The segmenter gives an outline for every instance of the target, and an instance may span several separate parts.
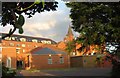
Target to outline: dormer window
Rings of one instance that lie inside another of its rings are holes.
[[[36,42],[37,44],[38,40],[36,39],[32,39],[32,42]]]
[[[22,42],[26,42],[26,38],[20,38],[21,43]]]
[[[44,44],[46,44],[46,40],[44,40],[40,41]]]
[[[42,40],[41,42],[44,44],[51,44],[51,41]]]
[[[6,37],[5,40],[11,40],[11,37]]]
[[[15,40],[15,37],[11,37],[11,40]]]
[[[51,41],[47,41],[47,44],[51,44]]]

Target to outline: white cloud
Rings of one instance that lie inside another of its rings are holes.
[[[58,6],[57,11],[49,11],[49,12],[47,11],[43,12],[39,14],[39,13],[34,15],[32,18],[25,18],[26,22],[25,20],[25,25],[23,27],[24,31],[23,35],[35,36],[39,37],[43,37],[50,38],[56,41],[60,41],[63,40],[63,39],[65,36],[67,32],[68,28],[69,24],[70,26],[71,20],[69,17],[70,12],[69,11],[70,9],[66,7],[64,3],[62,2],[60,2]],[[8,31],[8,29],[3,29],[3,32]],[[14,32],[18,34],[18,31]]]
[[[32,32],[37,29],[38,30],[48,30],[52,28],[53,26],[54,28],[54,26],[56,22],[57,21],[52,20],[50,21],[45,22],[47,23],[43,22],[39,22],[31,23],[27,23],[24,27],[24,29],[28,31],[32,31]]]

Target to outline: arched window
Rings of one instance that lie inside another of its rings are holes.
[[[9,68],[11,68],[11,58],[9,57],[8,56],[6,66]]]

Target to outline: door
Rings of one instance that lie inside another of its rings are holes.
[[[23,69],[23,61],[21,60],[17,60],[17,69]]]

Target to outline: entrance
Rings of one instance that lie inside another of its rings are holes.
[[[23,69],[23,61],[21,60],[17,60],[17,69]]]

